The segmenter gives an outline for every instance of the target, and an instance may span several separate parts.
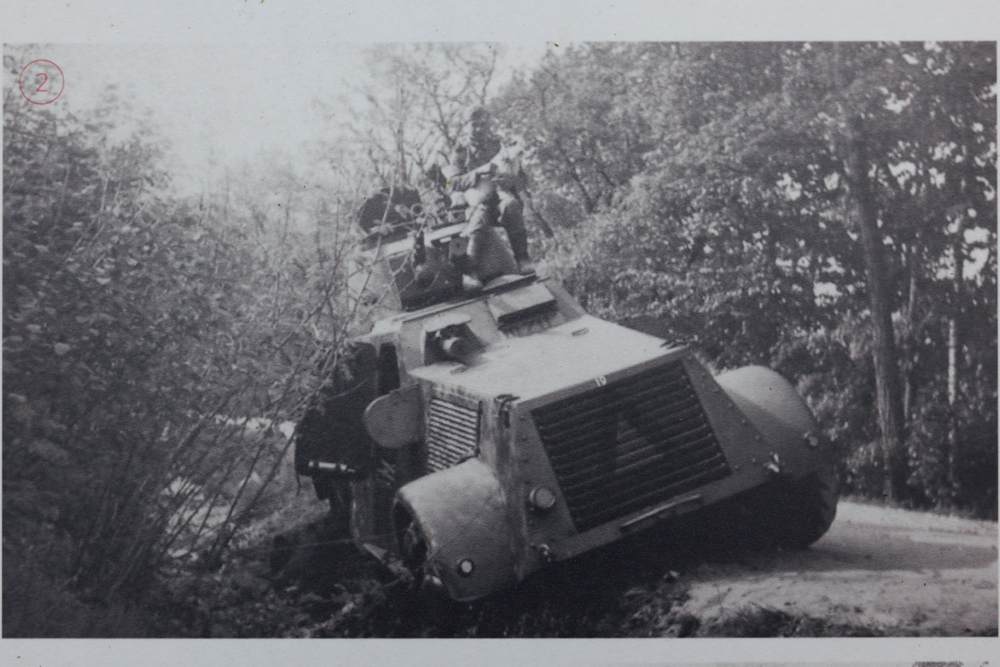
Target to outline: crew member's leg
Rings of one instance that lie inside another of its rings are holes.
[[[468,222],[462,234],[467,240],[466,252],[456,264],[463,274],[463,285],[467,291],[474,291],[482,288],[481,279],[479,275],[483,254],[485,249],[484,236],[488,231],[495,217],[490,215],[491,210],[496,210],[485,201],[481,201],[470,207],[468,215]]]
[[[519,272],[519,263],[515,260],[507,243],[503,242],[494,227],[499,223],[499,199],[494,196],[491,201],[483,201],[482,208],[470,210],[470,221],[463,233],[468,238],[467,261],[473,269],[472,273],[479,281],[484,282],[501,275],[509,275]]]
[[[511,193],[501,190],[499,194],[499,221],[506,231],[516,261],[521,272],[528,272],[532,270],[528,249],[528,238],[523,215],[523,203]]]

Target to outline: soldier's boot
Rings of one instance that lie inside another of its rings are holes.
[[[477,277],[469,275],[462,275],[462,285],[463,291],[469,294],[474,294],[483,290],[483,283]]]
[[[523,275],[527,275],[535,272],[534,264],[531,261],[528,252],[527,233],[525,232],[512,234],[508,231],[508,236],[519,273]]]

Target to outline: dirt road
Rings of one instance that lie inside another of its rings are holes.
[[[828,534],[804,552],[748,555],[738,564],[702,564],[686,575],[688,599],[674,611],[693,615],[703,627],[723,623],[738,612],[761,608],[822,619],[832,624],[873,627],[890,634],[953,636],[996,632],[998,621],[998,581],[997,524],[852,503],[840,502],[837,518]]]

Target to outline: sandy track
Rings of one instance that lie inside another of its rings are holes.
[[[717,623],[741,609],[765,608],[820,618],[830,623],[874,627],[891,634],[955,636],[996,632],[998,615],[997,578],[997,524],[851,503],[840,502],[837,518],[827,535],[805,552],[748,555],[740,564],[704,564],[688,575],[689,599],[676,611],[695,615],[703,625]]]

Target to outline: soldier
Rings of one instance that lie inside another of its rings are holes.
[[[509,152],[504,150],[499,139],[491,130],[489,114],[483,107],[476,107],[469,115],[470,130],[467,137],[453,153],[450,166],[442,170],[453,190],[462,193],[468,206],[468,224],[462,235],[470,238],[468,255],[475,259],[482,241],[477,232],[492,225],[501,224],[506,231],[520,273],[530,273],[534,271],[528,252],[527,233],[524,222],[522,201],[519,192],[524,186],[525,175],[518,162]]]

